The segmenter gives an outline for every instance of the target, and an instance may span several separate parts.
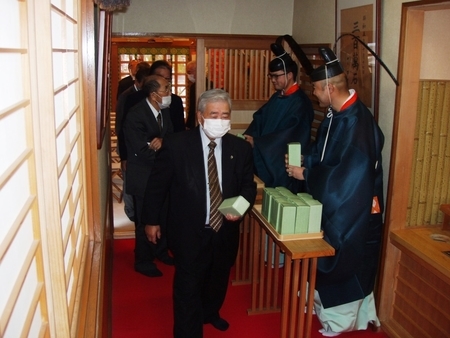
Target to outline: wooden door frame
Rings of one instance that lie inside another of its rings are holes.
[[[158,48],[173,48],[188,47],[190,50],[190,55],[195,54],[196,48],[195,43],[195,39],[189,38],[182,38],[178,39],[175,37],[132,37],[115,36],[111,38],[111,54],[110,61],[111,59],[110,82],[111,90],[110,110],[114,112],[116,105],[117,97],[117,89],[119,81],[118,65],[117,62],[119,55],[119,48],[141,48],[145,46],[147,48],[153,47]]]
[[[195,55],[198,64],[197,71],[198,78],[204,78],[206,73],[204,66],[205,64],[205,58],[203,54],[205,47],[214,45],[217,48],[246,48],[267,47],[279,37],[275,35],[235,35],[225,34],[221,35],[217,34],[176,34],[166,33],[168,34],[152,33],[154,34],[137,35],[131,35],[113,34],[112,39],[113,45],[111,49],[111,86],[112,90],[111,109],[115,109],[115,86],[118,82],[118,75],[114,67],[114,63],[118,56],[117,46],[114,46],[115,43],[125,44],[148,43],[163,45],[168,47],[175,46],[190,46],[191,55]],[[234,109],[250,109],[255,110],[261,106],[261,103],[258,105],[241,102],[233,102]],[[196,82],[196,92],[201,93],[205,90],[204,86],[201,82]],[[268,41],[261,44],[262,39]],[[183,43],[178,40],[187,40]]]
[[[450,1],[445,1],[419,1],[402,4],[402,18],[401,23],[398,79],[400,84],[397,89],[394,119],[392,147],[388,189],[387,195],[381,266],[377,293],[378,315],[383,325],[389,326],[389,321],[392,315],[395,293],[396,279],[398,272],[398,264],[400,257],[400,251],[390,243],[389,236],[391,231],[405,228],[406,224],[409,189],[411,177],[411,169],[414,153],[413,143],[417,114],[422,44],[423,40],[424,17],[426,11],[450,9]]]

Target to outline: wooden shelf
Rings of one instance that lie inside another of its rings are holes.
[[[284,251],[289,253],[293,259],[300,259],[317,257],[332,256],[335,254],[335,249],[323,239],[323,232],[318,233],[296,234],[297,238],[290,238],[283,240],[279,238],[280,235],[276,232],[265,217],[261,213],[261,205],[255,205],[251,211],[252,215],[264,229],[266,233],[272,237]]]
[[[440,234],[450,237],[450,231],[442,230],[440,226],[433,227],[422,228],[395,230],[390,233],[391,242],[403,252],[426,264],[431,269],[433,269],[436,274],[447,283],[450,284],[450,256],[446,255],[443,251],[450,251],[450,242],[445,242],[433,240],[429,235],[436,234]]]

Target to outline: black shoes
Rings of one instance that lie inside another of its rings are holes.
[[[135,264],[134,269],[137,272],[149,277],[159,277],[163,275],[163,274],[156,266],[153,262],[142,262]],[[167,265],[174,265],[174,261],[173,257],[172,257],[167,254],[157,258],[161,261],[161,262]]]
[[[135,266],[135,271],[140,273],[148,277],[160,277],[163,275],[161,271],[154,265],[152,266],[141,267],[139,266]]]
[[[205,321],[205,324],[210,324],[215,328],[218,330],[222,331],[226,331],[229,327],[229,323],[224,319],[219,317],[209,321]]]
[[[174,261],[173,257],[170,256],[166,254],[167,255],[164,255],[160,257],[157,258],[163,263],[167,265],[174,265]]]

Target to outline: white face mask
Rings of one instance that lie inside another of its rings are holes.
[[[230,120],[220,119],[207,119],[203,118],[204,122],[202,126],[205,133],[209,138],[213,139],[220,138],[226,134],[230,129],[231,122]]]
[[[188,78],[189,81],[193,83],[195,83],[195,78],[193,74],[187,74]]]
[[[161,103],[157,101],[158,104],[161,110],[162,109],[169,108],[169,107],[171,103],[171,95],[162,97],[160,95],[156,94],[157,95],[162,99],[162,101]]]

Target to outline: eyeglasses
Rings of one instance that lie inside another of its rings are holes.
[[[274,79],[277,80],[279,76],[282,76],[286,74],[287,73],[283,73],[279,74],[267,74],[267,77],[272,80]]]

